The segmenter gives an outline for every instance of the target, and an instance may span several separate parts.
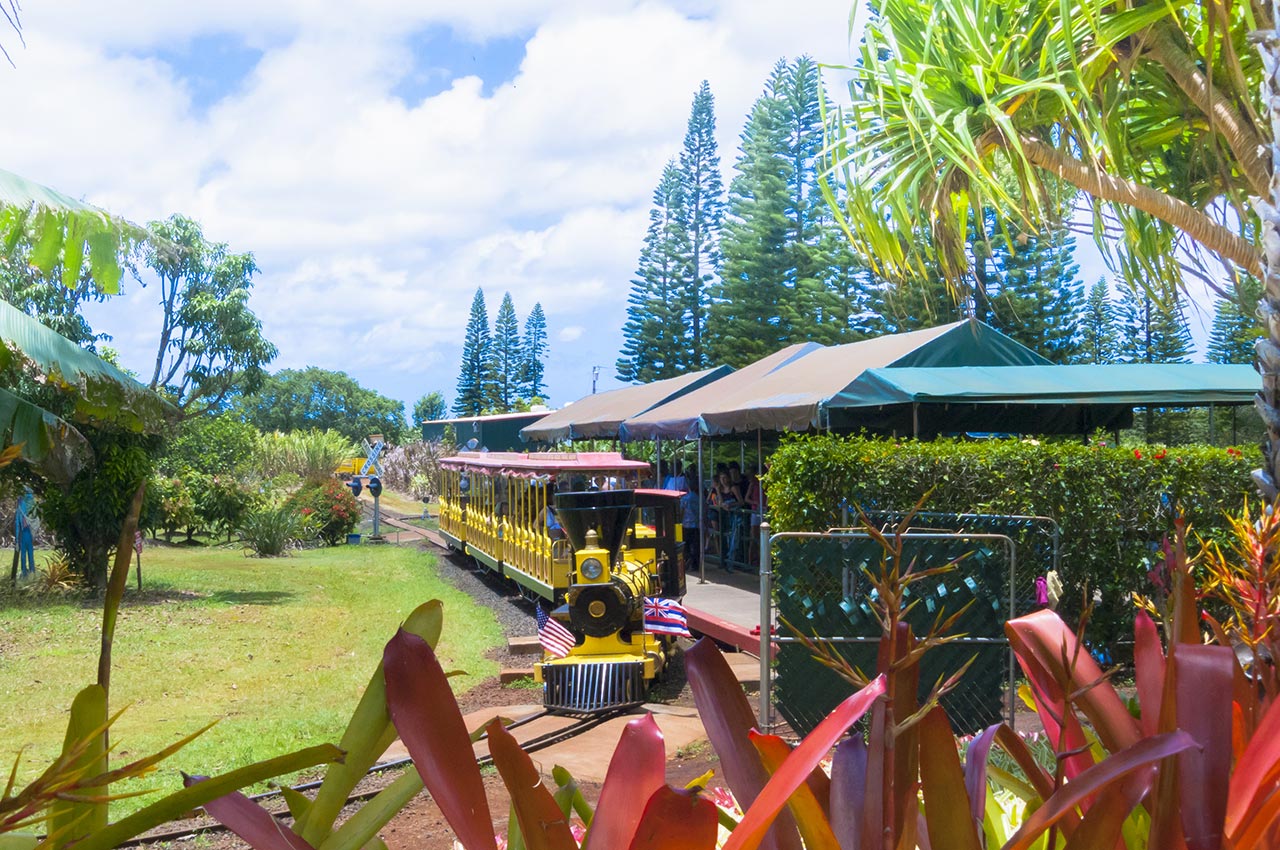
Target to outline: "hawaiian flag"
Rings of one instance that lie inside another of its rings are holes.
[[[572,633],[547,613],[540,603],[536,607],[536,617],[538,633],[541,645],[546,653],[554,658],[565,658],[576,645],[576,639]]]
[[[646,597],[644,603],[644,627],[647,632],[657,634],[669,634],[688,637],[693,637],[688,629],[687,614],[684,608],[675,599]]]

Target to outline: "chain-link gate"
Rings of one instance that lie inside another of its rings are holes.
[[[906,601],[911,607],[906,617],[918,636],[927,633],[936,619],[955,613],[972,601],[954,628],[966,636],[929,652],[922,661],[920,679],[923,696],[939,679],[957,671],[972,658],[974,662],[956,687],[941,700],[958,731],[976,731],[1012,712],[1014,661],[1003,632],[1004,621],[1023,609],[1018,563],[1019,543],[1008,534],[979,531],[914,531],[903,535],[903,568],[928,569],[956,562],[953,569],[909,586]],[[873,672],[881,632],[864,570],[878,571],[885,554],[880,542],[864,531],[770,534],[767,525],[762,526],[761,622],[774,623],[774,613],[808,636],[827,643],[856,669]],[[777,648],[773,665],[762,663],[761,722],[767,726],[773,705],[798,733],[807,733],[854,688],[817,659],[795,636],[779,631],[772,639]],[[928,524],[941,526],[945,515],[927,515]],[[768,659],[766,638],[762,636],[762,659]]]

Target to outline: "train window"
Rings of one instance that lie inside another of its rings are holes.
[[[458,486],[461,493],[467,493],[470,489],[470,475],[463,473],[458,480]]]

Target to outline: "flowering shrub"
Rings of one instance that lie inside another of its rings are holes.
[[[329,545],[335,545],[345,539],[346,535],[353,532],[361,516],[361,509],[358,501],[347,487],[333,478],[318,484],[305,486],[289,499],[289,504],[294,506],[305,516],[310,518],[320,537]]]

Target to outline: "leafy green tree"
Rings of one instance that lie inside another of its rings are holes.
[[[1090,289],[1081,320],[1081,341],[1078,356],[1078,362],[1088,364],[1106,364],[1116,362],[1118,350],[1115,309],[1109,294],[1105,278],[1099,278]]]
[[[327,370],[312,366],[299,370],[286,369],[267,377],[255,393],[245,395],[239,401],[239,409],[245,420],[264,432],[278,431],[333,430],[356,442],[379,432],[391,443],[399,443],[403,438],[406,427],[403,403],[364,387],[344,372]]]
[[[154,237],[146,253],[146,262],[159,279],[163,318],[150,388],[169,392],[188,415],[218,410],[233,392],[252,392],[266,375],[263,367],[276,357],[276,348],[261,334],[261,322],[248,305],[253,276],[258,270],[252,253],[232,254],[226,244],[206,240],[199,224],[185,216],[177,215],[148,225]]]
[[[723,184],[715,128],[714,99],[708,81],[704,80],[694,96],[682,151],[679,157],[679,170],[687,216],[687,228],[692,272],[680,297],[685,313],[683,324],[687,327],[687,349],[684,367],[689,371],[700,370],[710,365],[705,341],[709,290],[719,272],[721,260],[719,241],[725,207]]]
[[[447,406],[443,394],[439,391],[432,391],[421,397],[415,404],[413,411],[413,424],[415,429],[420,429],[424,422],[444,419],[447,414]]]
[[[672,160],[665,166],[660,183],[655,190],[649,225],[628,302],[628,318],[623,328],[624,346],[616,367],[619,380],[644,383],[682,374],[690,342],[684,332],[682,300],[694,285],[695,270],[689,235],[689,221],[680,171]]]
[[[1258,304],[1262,291],[1261,283],[1257,279],[1250,277],[1242,280],[1231,298],[1219,297],[1215,305],[1215,313],[1208,342],[1207,354],[1209,362],[1246,364],[1254,362],[1256,341],[1266,334],[1258,315]]]
[[[462,361],[453,408],[455,415],[478,415],[483,412],[490,397],[488,370],[491,342],[490,328],[483,290],[477,287],[473,301],[463,343]]]
[[[253,463],[260,439],[258,430],[233,412],[225,412],[203,417],[186,419],[178,426],[175,436],[167,442],[164,453],[157,461],[157,466],[163,473],[180,476],[192,471],[208,475],[221,475],[236,480],[246,479],[254,475]]]
[[[511,296],[509,292],[505,294],[495,319],[487,367],[490,390],[487,409],[504,414],[512,411],[521,394],[521,374],[525,363],[522,351],[520,328]]]
[[[540,303],[536,303],[525,320],[522,350],[524,359],[521,376],[522,393],[527,400],[546,398],[545,376],[545,360],[548,349],[548,337],[545,313]]]
[[[787,214],[792,210],[789,194],[789,160],[783,156],[787,131],[783,106],[776,94],[786,73],[785,62],[777,63],[764,94],[755,102],[742,135],[742,145],[729,191],[728,209],[721,244],[724,259],[721,283],[715,288],[712,306],[710,352],[712,361],[741,367],[784,346],[792,335],[790,317],[779,308],[791,297],[789,283],[794,277],[788,245],[795,226]]]

